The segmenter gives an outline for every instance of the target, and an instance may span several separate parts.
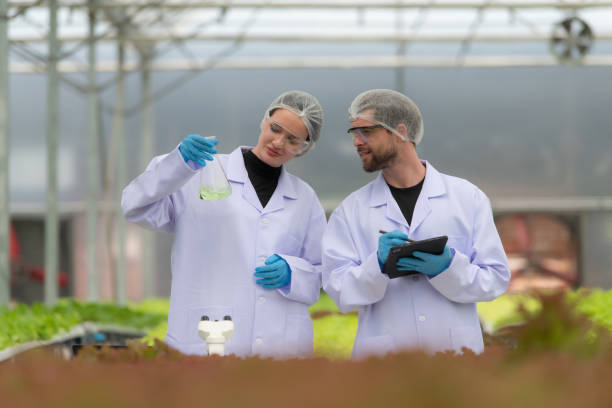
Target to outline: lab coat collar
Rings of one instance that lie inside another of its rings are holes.
[[[441,174],[430,163],[425,160],[420,160],[426,167],[426,173],[421,195],[428,198],[432,198],[446,194],[446,188]]]
[[[295,180],[292,179],[284,166],[282,167],[281,172],[277,186],[272,196],[264,209],[262,207],[256,192],[250,181],[244,162],[243,151],[253,149],[248,146],[240,146],[230,153],[227,168],[227,178],[231,181],[243,184],[242,196],[248,202],[260,211],[266,213],[279,210],[284,207],[283,198],[297,199],[297,190],[295,184]]]
[[[296,188],[294,184],[295,180],[293,181],[283,165],[277,186],[272,196],[263,211],[265,213],[273,212],[284,208],[284,198],[293,199],[297,199],[297,195]]]
[[[244,163],[243,154],[243,150],[251,149],[251,147],[245,146],[240,146],[230,153],[226,170],[228,179],[232,181],[244,184],[248,179],[248,174],[245,167]]]
[[[421,161],[426,167],[426,173],[422,189],[420,193],[413,213],[411,229],[413,231],[421,224],[431,211],[429,204],[429,199],[435,197],[443,195],[447,192],[441,174],[431,164],[423,160]],[[370,198],[370,207],[387,206],[386,216],[397,223],[408,227],[407,222],[392,194],[381,172],[374,182]]]
[[[424,221],[432,211],[430,205],[429,200],[436,197],[446,194],[446,188],[442,176],[431,164],[426,161],[421,161],[426,167],[426,173],[422,189],[415,206],[410,227],[410,233],[414,235],[414,232]]]

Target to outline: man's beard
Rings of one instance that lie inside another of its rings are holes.
[[[390,146],[387,150],[376,153],[370,150],[370,157],[368,161],[362,159],[363,169],[367,172],[374,172],[382,169],[388,166],[393,159],[397,156],[397,150],[395,146]]]

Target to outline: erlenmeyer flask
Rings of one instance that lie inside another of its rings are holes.
[[[206,166],[200,169],[200,178],[201,186],[199,192],[200,199],[210,201],[224,198],[230,195],[232,191],[231,186],[228,181],[224,170],[216,155],[213,155],[213,161],[207,162]],[[215,136],[211,136],[206,139],[215,139]]]

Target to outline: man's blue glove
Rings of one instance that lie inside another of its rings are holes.
[[[405,244],[409,236],[399,230],[394,230],[384,234],[379,237],[379,240],[377,254],[378,261],[381,271],[388,257],[389,251],[392,247],[400,245]]]
[[[266,259],[265,263],[266,264],[255,268],[254,277],[263,279],[256,280],[256,283],[260,285],[265,289],[276,289],[288,285],[291,281],[291,270],[287,262],[281,257],[275,254]]]
[[[205,138],[199,135],[193,134],[187,136],[181,143],[179,146],[179,150],[185,162],[191,161],[202,166],[206,166],[206,160],[211,161],[213,160],[212,154],[216,154],[217,152],[214,146],[218,144],[218,140],[210,138]]]
[[[397,262],[398,270],[404,271],[411,270],[417,271],[430,277],[436,276],[448,268],[452,261],[454,254],[452,250],[446,245],[442,253],[443,254],[436,255],[419,251],[414,251],[411,257],[400,258]]]

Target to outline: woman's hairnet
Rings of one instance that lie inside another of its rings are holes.
[[[408,140],[414,142],[416,146],[422,140],[424,128],[422,116],[420,111],[414,102],[406,96],[396,91],[385,89],[374,89],[359,94],[353,101],[349,109],[350,119],[353,120],[360,118],[378,123],[384,126],[385,128],[403,138],[404,138],[395,128],[402,122],[407,128],[407,136]],[[370,109],[374,109],[373,117],[370,115],[364,115],[363,112]]]
[[[271,115],[275,109],[283,108],[293,112],[301,118],[307,129],[311,141],[311,145],[319,139],[321,131],[323,119],[323,110],[319,102],[314,96],[302,91],[293,90],[284,93],[277,97],[270,105],[266,111],[263,121],[267,120]]]

